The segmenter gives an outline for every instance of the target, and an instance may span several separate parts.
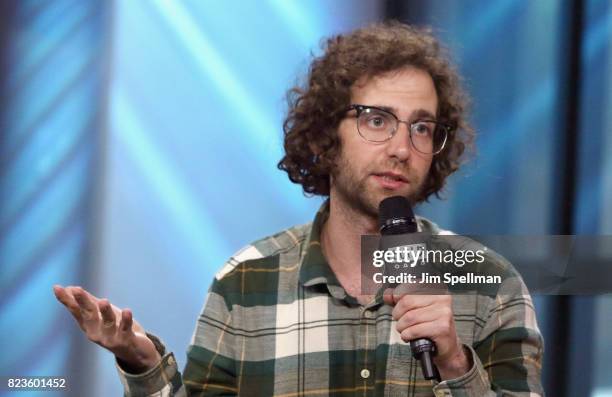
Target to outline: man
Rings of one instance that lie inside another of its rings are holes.
[[[533,303],[520,277],[507,277],[494,296],[469,295],[365,294],[361,284],[360,236],[378,233],[378,205],[385,197],[402,195],[416,205],[442,189],[447,176],[458,169],[460,158],[474,135],[465,118],[465,101],[455,73],[432,35],[399,23],[375,25],[329,39],[323,55],[313,61],[305,87],[294,87],[285,124],[285,155],[278,165],[307,193],[328,196],[312,224],[292,228],[253,243],[233,256],[215,276],[188,351],[188,362],[181,378],[173,356],[154,335],[146,334],[129,311],[119,309],[77,287],[54,287],[56,296],[71,312],[89,338],[114,353],[127,395],[234,395],[257,396],[342,395],[490,396],[499,395],[531,396],[541,394],[540,375],[542,340],[536,324]],[[406,342],[418,338],[430,338],[438,347],[434,360],[442,382],[425,380]],[[434,234],[441,233],[437,226],[424,218],[417,219],[420,230]],[[499,257],[488,256],[488,261],[514,275],[512,268]]]

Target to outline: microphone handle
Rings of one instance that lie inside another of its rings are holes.
[[[410,347],[414,358],[420,361],[423,375],[426,380],[436,379],[439,383],[441,380],[439,373],[433,361],[433,357],[436,352],[436,347],[434,342],[426,338],[421,338],[410,341]]]

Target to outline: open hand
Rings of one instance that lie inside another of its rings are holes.
[[[161,357],[152,341],[147,337],[144,329],[137,321],[133,320],[132,314],[129,309],[120,309],[113,305],[106,299],[99,299],[80,287],[76,286],[62,287],[57,284],[52,288],[56,297],[70,312],[89,340],[107,349],[127,365],[128,372],[143,372],[160,363]]]

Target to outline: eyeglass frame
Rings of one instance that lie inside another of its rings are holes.
[[[376,106],[371,106],[359,104],[351,104],[344,112],[348,112],[352,110],[356,110],[356,116],[357,122],[356,126],[359,134],[364,140],[374,143],[383,143],[389,141],[396,133],[401,122],[408,126],[409,135],[411,146],[417,151],[422,154],[431,155],[437,155],[445,148],[449,133],[452,129],[451,125],[432,119],[420,118],[411,122],[399,119],[393,112]],[[396,120],[396,126],[385,140],[379,141],[374,141],[366,138],[359,129],[359,118],[362,113],[370,109],[380,111],[390,115]],[[413,141],[412,134],[412,126],[419,122],[431,122],[435,123],[436,127],[441,127],[445,135],[440,149],[431,153],[427,153],[423,152],[417,148]]]

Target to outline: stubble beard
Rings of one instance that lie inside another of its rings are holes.
[[[386,191],[381,189],[381,193],[377,193],[372,187],[368,185],[368,180],[372,174],[369,171],[360,176],[356,173],[354,169],[345,158],[341,155],[333,174],[333,189],[337,194],[339,199],[347,209],[375,220],[378,220],[378,207],[381,200],[387,197],[393,196],[398,194],[391,191]],[[407,175],[410,183],[410,191],[405,196],[414,207],[418,196],[423,187],[423,181],[416,176],[413,171],[409,169],[404,175]],[[378,171],[392,169],[396,170],[400,168],[391,164],[389,166],[376,169]]]

